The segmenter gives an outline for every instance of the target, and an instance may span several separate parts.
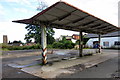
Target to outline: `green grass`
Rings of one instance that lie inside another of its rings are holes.
[[[0,51],[11,51],[5,48]]]
[[[82,48],[85,49],[92,49],[90,48]]]
[[[35,49],[40,49],[42,47],[38,44],[30,46],[15,46],[5,45],[1,45],[2,51],[17,50],[22,50]]]
[[[79,48],[74,48],[75,50],[79,50]],[[85,49],[93,49],[91,48],[82,48]]]

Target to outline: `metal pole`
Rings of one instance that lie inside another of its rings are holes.
[[[79,57],[83,57],[83,53],[82,55],[83,51],[83,38],[82,31],[80,31],[79,34],[79,39],[80,37],[79,42]]]
[[[47,44],[46,35],[46,27],[47,26],[43,25],[41,27],[41,39],[42,51],[42,63],[43,65],[47,63],[47,57],[46,52],[47,54],[47,47],[46,49]]]
[[[99,33],[99,53],[101,53],[101,35]]]

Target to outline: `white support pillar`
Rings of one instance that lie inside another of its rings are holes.
[[[101,35],[99,33],[99,53],[101,53]]]
[[[41,39],[42,51],[42,63],[43,65],[47,63],[47,57],[46,52],[47,54],[47,47],[46,49],[47,44],[46,35],[47,37],[46,32],[46,27],[47,26],[43,25],[41,27]]]
[[[80,40],[79,38],[79,57],[83,57],[83,35],[81,30],[79,33]]]

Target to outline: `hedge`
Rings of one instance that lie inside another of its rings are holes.
[[[26,46],[12,46],[6,45],[2,45],[2,49],[5,50],[3,49],[14,50],[22,50],[35,49],[40,49],[41,47],[41,46],[37,44],[38,45]]]

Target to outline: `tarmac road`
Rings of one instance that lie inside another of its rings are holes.
[[[6,79],[12,79],[10,78],[14,79],[18,78],[23,79],[29,79],[27,80],[31,79],[33,80],[40,79],[41,80],[43,78],[37,77],[35,76],[22,71],[19,69],[8,66],[8,64],[12,62],[12,61],[16,61],[23,60],[32,59],[39,58],[39,56],[33,55],[31,56],[27,56],[19,57],[5,58],[2,59],[2,78],[4,79],[8,78]],[[15,51],[5,51],[4,50],[3,55],[8,55],[9,52],[9,55],[14,54],[22,54],[20,55],[32,52],[40,52],[40,50],[17,50]]]
[[[117,74],[118,68],[118,59],[120,61],[120,57],[118,58],[119,57],[114,57],[116,58],[113,58],[102,63],[90,68],[84,70],[80,72],[80,71],[76,73],[69,75],[71,74],[62,74],[59,76],[57,77],[60,78],[114,78],[112,77],[117,76],[118,72]],[[120,67],[120,62],[119,64]]]
[[[14,61],[19,61],[24,60],[22,61],[26,60],[30,59],[28,60],[32,59],[36,59],[41,58],[41,56],[35,55],[30,55],[32,56],[27,56],[17,57],[13,57],[3,58],[2,61],[2,78],[37,78],[35,79],[40,78],[35,76],[34,76],[30,74],[24,72],[19,69],[18,69],[8,66],[8,64],[13,62]],[[42,51],[38,49],[39,50],[22,50],[8,51],[4,51],[2,52],[4,57],[6,55],[11,55],[18,54],[19,56],[19,54],[23,55],[27,53],[29,53],[33,52],[31,53],[40,52]],[[50,49],[49,51],[51,51]],[[42,79],[41,77],[40,79]]]
[[[93,67],[85,70],[81,72],[76,73],[72,75],[64,75],[66,76],[60,75],[59,77],[65,78],[69,77],[67,78],[75,78],[73,77],[78,78],[84,78],[82,77],[86,78],[93,77],[91,78],[105,77],[109,77],[109,75],[113,73],[118,69],[116,65],[118,64],[117,58],[113,58],[115,59],[112,59],[98,65],[98,67]],[[2,77],[5,78],[39,78],[37,77],[32,75],[21,71],[20,69],[13,68],[8,66],[7,64],[15,60],[24,60],[30,58],[28,59],[32,59],[39,58],[39,56],[31,55],[33,56],[20,57],[8,58],[4,58],[2,61],[2,66],[3,72]],[[30,52],[37,52],[41,50],[27,50],[23,51],[25,50],[21,50],[19,51],[12,51],[4,52],[4,55],[7,55],[7,53],[15,54],[24,53],[24,54]],[[104,52],[117,53],[119,52],[116,50],[104,50]],[[101,74],[102,73],[104,74]],[[106,74],[108,75],[105,75]]]

